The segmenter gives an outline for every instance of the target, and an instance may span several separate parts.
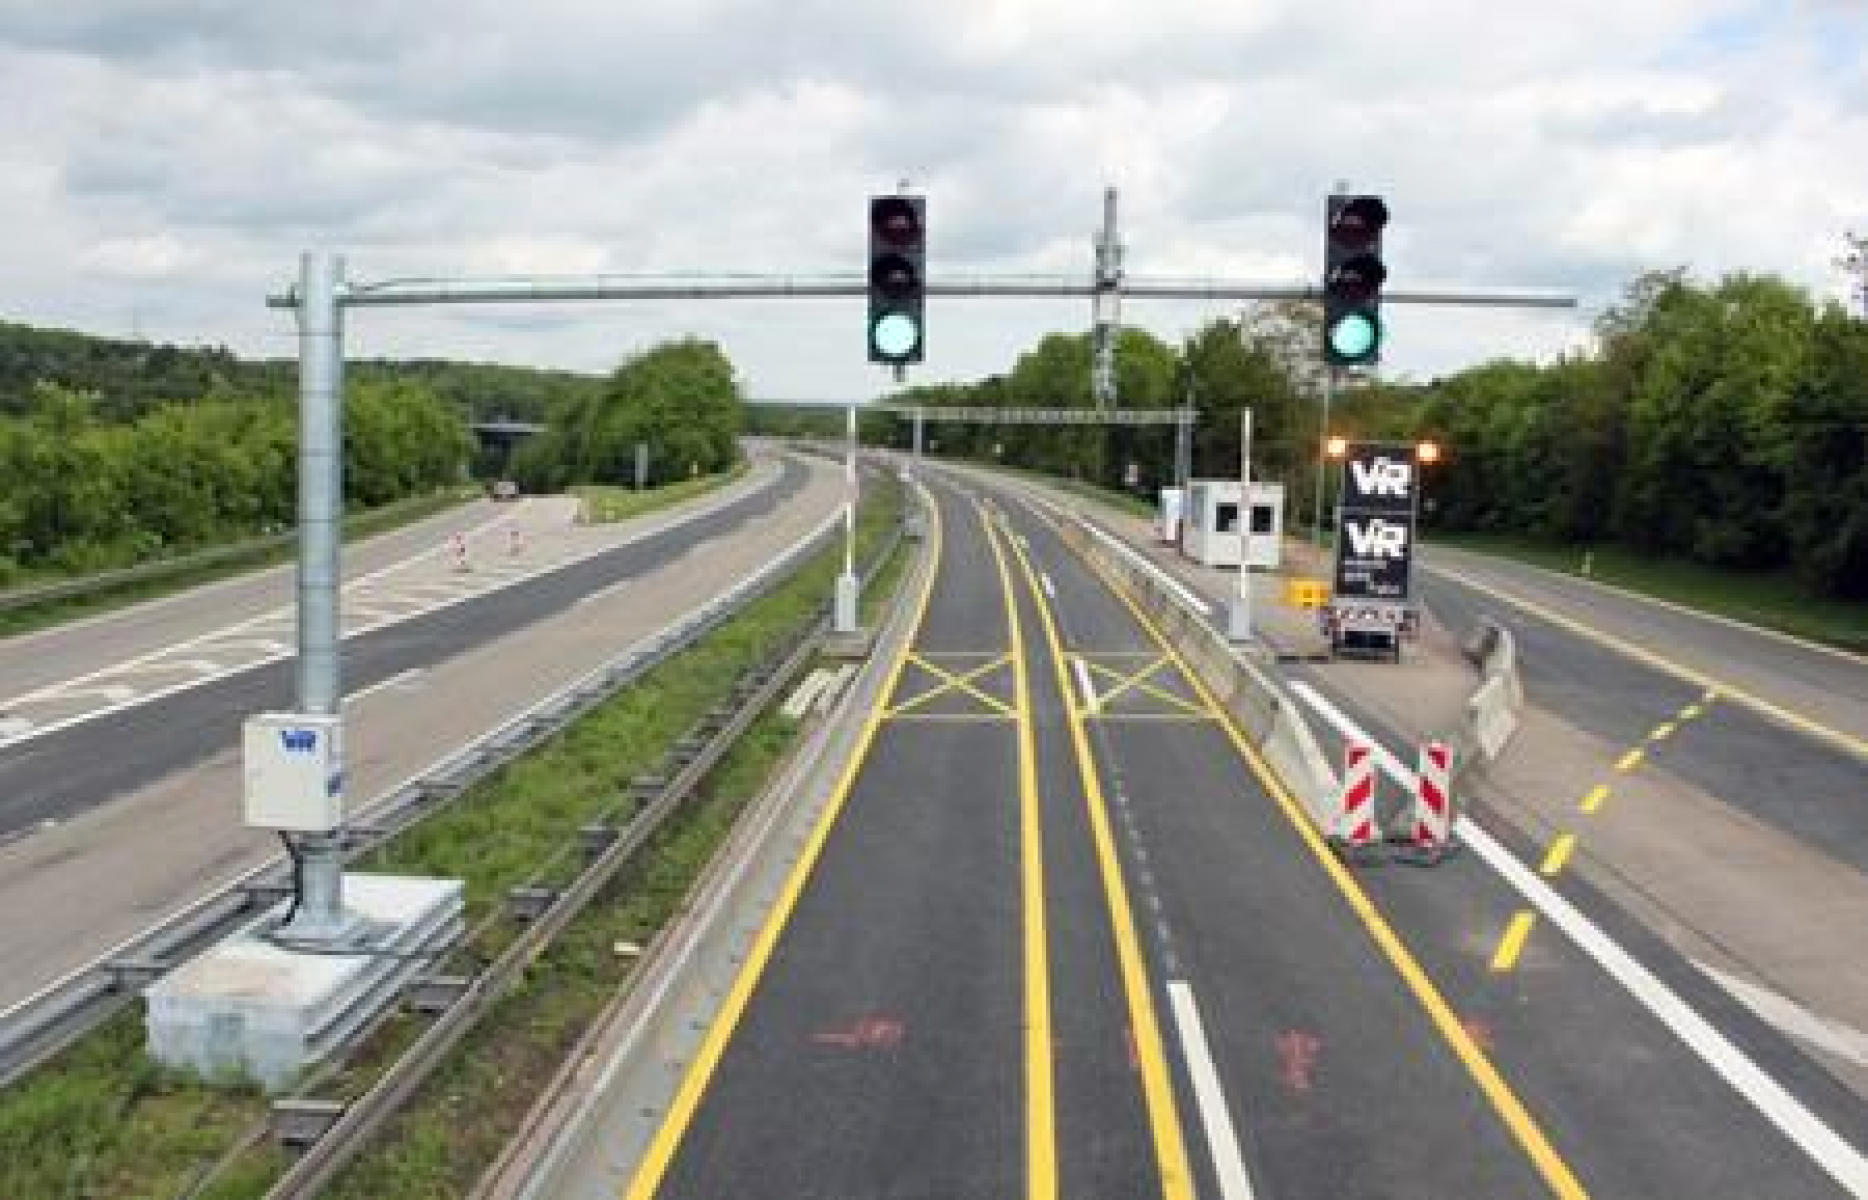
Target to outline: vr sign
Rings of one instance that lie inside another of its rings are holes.
[[[1338,599],[1405,603],[1410,596],[1410,573],[1417,500],[1418,467],[1412,445],[1371,443],[1351,446],[1345,459],[1335,567],[1335,594]]]

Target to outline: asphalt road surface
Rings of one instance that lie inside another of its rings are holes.
[[[1824,1197],[1868,1192],[1857,1155],[1825,1170],[1770,1120],[1770,1099],[1735,1090],[1634,995],[1568,941],[1542,938],[1515,972],[1488,969],[1498,932],[1522,901],[1488,865],[1468,853],[1431,869],[1342,867],[1156,635],[1020,501],[938,484],[941,563],[923,618],[845,792],[827,809],[828,839],[765,955],[755,954],[634,1179],[628,1195],[1420,1197],[1534,1195]],[[1701,984],[1687,994],[1832,1131],[1868,1145],[1862,1106],[1787,1044]],[[1669,952],[1605,910],[1601,919],[1635,954],[1667,961]]]

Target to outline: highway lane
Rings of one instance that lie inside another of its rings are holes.
[[[158,778],[187,767],[236,742],[241,721],[251,713],[291,708],[294,664],[289,657],[209,682],[149,704],[105,713],[91,720],[0,751],[0,837],[53,820],[62,820]],[[681,525],[518,584],[346,640],[343,665],[346,688],[354,691],[435,663],[563,611],[580,598],[614,584],[652,572],[686,555],[694,544],[725,536],[765,518],[802,489],[809,473],[804,465],[788,459],[774,483]]]
[[[1028,770],[1021,721],[1023,683],[991,554],[964,505],[945,497],[930,534],[940,562],[910,645],[883,697],[889,718],[876,713],[856,753],[861,773],[846,779],[823,820],[833,822],[793,908],[776,910],[629,1190],[630,1196],[1008,1196],[1020,1194],[1031,1169],[1048,1170],[1049,1138],[1026,1131],[1051,1120],[1048,1060],[1031,1047],[1048,1048],[1049,996],[1028,988],[1030,956],[1044,953],[1042,930],[1028,927],[1025,899],[1036,849],[1028,844],[1021,796]]]
[[[1391,868],[1357,873],[1357,881],[1538,1121],[1584,1188],[1601,1195],[1838,1195],[1837,1184],[1785,1138],[1749,1100],[1726,1085],[1640,1002],[1605,978],[1601,968],[1561,938],[1540,940],[1534,961],[1502,975],[1487,964],[1499,930],[1522,901],[1476,858],[1462,855],[1430,871]],[[1868,1141],[1861,1105],[1781,1038],[1737,1011],[1665,947],[1623,918],[1608,922],[1645,960],[1666,963],[1666,975],[1829,1124],[1861,1145]],[[1368,1129],[1421,1151],[1385,1182],[1364,1179],[1369,1194],[1451,1195],[1459,1181],[1427,1182],[1434,1141],[1409,1137],[1396,1121],[1421,1120],[1442,1137],[1465,1126],[1435,1093],[1410,1088],[1384,1094],[1377,1086],[1365,1108],[1337,1093],[1330,1114],[1354,1113],[1338,1144],[1351,1147]],[[1150,823],[1181,817],[1205,795],[1229,791],[1185,780],[1195,759],[1184,750],[1133,744],[1159,735],[1162,725],[1100,722],[1144,839],[1165,835]],[[1252,1029],[1262,995],[1218,1005],[1225,1018],[1209,1031],[1221,1060],[1221,1077],[1239,1080],[1245,1128],[1261,1114],[1289,1114],[1292,1097],[1253,1088],[1270,1060],[1271,1025]],[[1202,821],[1183,849],[1190,863],[1227,848],[1232,877],[1258,874],[1266,842],[1262,833],[1229,846],[1220,841],[1229,825],[1248,819],[1250,790],[1233,787],[1234,806]],[[1283,1055],[1307,1046],[1334,1068],[1340,1061],[1325,1054],[1341,1021],[1317,1028],[1349,986],[1327,989],[1322,999],[1284,1008]],[[1095,589],[1064,566],[1049,566],[1067,627],[1086,622],[1080,644],[1094,646],[1119,632],[1120,622],[1093,613]],[[1191,888],[1178,921],[1208,944],[1224,926],[1211,913],[1259,912],[1258,908],[1215,900],[1238,882],[1221,869],[1210,882]],[[1304,952],[1276,965],[1214,970],[1213,989],[1313,970],[1314,954]],[[1285,884],[1270,901],[1277,928],[1255,927],[1275,945],[1313,947],[1320,939],[1286,932],[1300,884]],[[1296,1172],[1270,1194],[1310,1194],[1304,1181],[1325,1179],[1334,1159],[1306,1165],[1300,1150],[1290,1151]],[[1150,807],[1135,802],[1136,777],[1181,783],[1168,803]],[[1186,880],[1155,845],[1148,856],[1156,881]],[[1367,1062],[1393,1068],[1393,1034],[1362,1050]],[[1033,526],[1034,555],[1047,564],[1066,560],[1064,547],[1048,543]],[[1269,1139],[1256,1147],[1268,1175],[1283,1158]],[[1253,1070],[1229,1076],[1229,1054],[1242,1049]],[[1406,1027],[1363,1017],[1368,1027],[1387,1031]],[[1244,1026],[1240,1046],[1229,1042],[1234,1018]],[[1610,907],[1591,894],[1582,903],[1599,912]],[[1481,1138],[1452,1152],[1470,1157]],[[1495,1187],[1479,1186],[1472,1194],[1498,1194]]]
[[[511,625],[503,634],[444,646],[443,632],[414,621],[381,631],[369,677],[349,669],[347,770],[352,813],[444,757],[741,580],[833,515],[841,494],[841,472],[831,465],[803,459],[803,487],[780,502],[768,489],[746,497],[708,541],[688,543],[697,527],[669,535],[683,542],[651,557],[610,560],[620,570],[640,571],[625,586],[581,595],[575,586],[558,595],[529,624]],[[239,824],[238,711],[190,711],[146,731],[161,752],[163,730],[193,748],[165,750],[188,765],[165,772],[124,770],[117,798],[0,847],[0,1009],[66,971],[89,961],[160,916],[183,906],[278,853],[276,839]],[[60,738],[109,725],[102,721],[0,752],[0,762],[12,764],[56,747]],[[183,693],[113,719],[139,721],[172,705],[200,705],[213,691]],[[473,607],[501,604],[517,587],[448,609],[452,619],[493,620]],[[240,694],[229,703],[255,706],[282,698],[290,683],[280,675],[271,694]],[[445,656],[404,673],[404,661],[424,645]],[[124,753],[105,742],[90,747],[96,758],[121,762]],[[26,761],[11,769],[50,771],[48,765]],[[87,767],[82,749],[69,751],[76,769]]]

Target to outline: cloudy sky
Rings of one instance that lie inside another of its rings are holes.
[[[1687,264],[1704,274],[1743,268],[1785,273],[1824,297],[1846,293],[1833,260],[1845,230],[1868,232],[1868,0],[1571,0],[1547,5],[1459,0],[1321,4],[1308,0],[889,0],[414,0],[288,4],[265,0],[0,0],[0,318],[282,356],[293,351],[290,316],[262,307],[308,247],[345,252],[353,278],[603,272],[836,272],[862,269],[865,197],[905,178],[927,194],[934,273],[1086,272],[1104,184],[1120,187],[1131,274],[1302,283],[1319,271],[1321,198],[1339,178],[1388,196],[1390,284],[1573,288],[1585,302],[1576,316],[1393,307],[1387,370],[1418,378],[1502,354],[1549,356],[1585,338],[1589,316],[1641,269]],[[756,397],[853,399],[888,386],[863,360],[860,300],[360,311],[349,324],[353,354],[471,358],[601,371],[656,340],[691,332],[722,341]],[[923,379],[969,379],[1004,368],[1043,331],[1086,327],[1088,301],[943,300],[932,306]],[[1212,306],[1132,303],[1124,318],[1174,340],[1220,311]]]

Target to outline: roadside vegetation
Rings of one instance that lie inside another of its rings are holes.
[[[759,791],[789,750],[797,729],[784,716],[768,711],[647,847],[553,947],[329,1194],[342,1197],[432,1197],[464,1195],[499,1151],[578,1037],[627,978],[634,959],[616,951],[619,943],[645,944],[678,905],[745,803]],[[460,877],[466,881],[469,928],[494,918],[509,887],[534,880],[542,865],[575,844],[578,827],[608,811],[624,817],[628,781],[659,766],[671,743],[725,696],[742,670],[762,661],[821,612],[841,562],[840,547],[816,555],[797,575],[536,751],[485,778],[460,800],[374,854],[362,869]],[[265,1135],[266,1099],[252,1090],[216,1088],[155,1066],[143,1051],[141,1010],[133,1007],[0,1096],[0,1195],[118,1197],[197,1195],[225,1200],[261,1196],[285,1163]],[[359,1094],[420,1028],[416,1018],[397,1017],[316,1093],[323,1096]],[[889,479],[872,484],[858,522],[859,554],[872,555],[900,517],[900,487]],[[465,954],[484,962],[513,934],[510,923],[494,919]],[[900,567],[891,566],[875,589],[896,586]]]

